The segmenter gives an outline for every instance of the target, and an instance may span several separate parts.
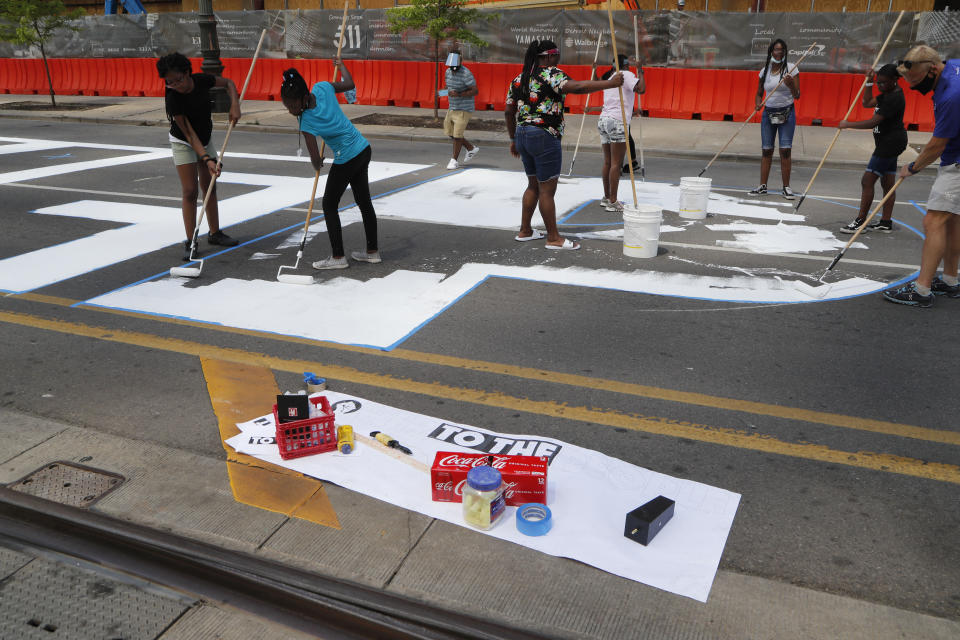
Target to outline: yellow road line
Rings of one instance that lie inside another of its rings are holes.
[[[572,406],[550,401],[537,401],[494,392],[415,381],[382,374],[374,374],[347,367],[297,359],[286,359],[238,349],[218,347],[189,341],[47,319],[12,312],[0,312],[0,321],[112,342],[279,370],[299,373],[308,369],[337,380],[487,406],[550,416],[727,446],[843,465],[870,469],[960,484],[960,466],[873,452],[847,452],[820,445],[786,442],[770,436],[661,418],[626,414],[619,412]]]
[[[222,441],[241,433],[235,423],[256,418],[263,414],[263,408],[279,391],[272,371],[266,368],[219,360],[202,358],[201,363],[212,405],[218,419],[221,441],[227,453],[227,468],[234,499],[241,503],[340,529],[338,518],[320,481],[237,452]]]
[[[698,406],[811,423],[945,444],[960,445],[960,432],[929,428],[886,421],[732,398],[728,398],[693,392],[688,392],[520,366],[399,349],[387,352],[374,349],[260,332],[173,318],[163,318],[147,314],[90,306],[83,307],[119,315],[142,318],[230,333],[381,357],[551,383]],[[16,296],[28,300],[70,306],[77,301],[29,293]]]

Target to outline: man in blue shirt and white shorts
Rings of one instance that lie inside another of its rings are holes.
[[[951,298],[960,298],[960,285],[958,281],[958,267],[960,263],[960,58],[942,61],[935,50],[925,45],[918,45],[909,50],[897,69],[913,90],[925,95],[933,90],[935,126],[932,137],[914,161],[900,169],[899,176],[905,179],[940,158],[940,165],[927,202],[927,211],[924,221],[925,237],[922,250],[920,270],[916,281],[899,288],[882,292],[885,299],[896,303],[919,307],[932,307],[934,295],[944,295]],[[935,272],[942,261],[943,267],[942,277]]]

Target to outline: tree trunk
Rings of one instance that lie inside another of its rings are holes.
[[[39,44],[48,82],[49,92],[51,100],[53,106],[56,107],[55,96],[53,85],[48,62],[42,40]]]
[[[439,110],[439,72],[440,68],[439,53],[439,40],[434,39],[435,47],[434,57],[435,61],[434,84],[434,89],[433,93],[434,99],[434,118],[439,120],[438,108]]]

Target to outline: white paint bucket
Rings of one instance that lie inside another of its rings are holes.
[[[689,219],[705,219],[707,215],[707,204],[711,187],[712,178],[688,177],[682,177],[680,183],[680,195],[678,207],[679,217]]]
[[[644,258],[655,257],[657,253],[662,212],[661,208],[654,205],[640,203],[635,207],[625,203],[623,214],[624,221],[623,252],[625,256]]]

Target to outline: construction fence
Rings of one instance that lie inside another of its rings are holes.
[[[613,12],[618,51],[633,54],[636,41],[644,65],[682,69],[757,69],[763,65],[768,45],[775,38],[785,39],[794,61],[813,44],[813,50],[803,64],[805,71],[860,73],[872,62],[896,19],[895,13],[742,13],[663,11]],[[471,27],[489,46],[460,45],[467,63],[519,63],[530,40],[547,38],[557,43],[561,51],[561,65],[590,65],[601,37],[601,63],[610,62],[609,22],[605,13],[592,11],[534,10],[497,11]],[[54,58],[153,58],[177,50],[192,58],[202,55],[199,27],[195,13],[157,13],[136,15],[86,16],[77,21],[78,31],[60,31],[46,44],[47,55]],[[223,58],[250,58],[263,29],[267,30],[262,56],[277,59],[328,59],[334,56],[341,27],[342,12],[338,10],[308,11],[242,11],[217,13],[219,47]],[[350,60],[428,61],[434,59],[434,42],[419,32],[392,34],[383,9],[349,11],[342,58]],[[888,46],[884,62],[895,61],[914,43],[923,42],[935,47],[945,58],[960,57],[960,12],[918,12],[905,14]],[[0,58],[38,58],[39,50],[0,43]],[[457,44],[445,41],[439,44],[441,53]]]

